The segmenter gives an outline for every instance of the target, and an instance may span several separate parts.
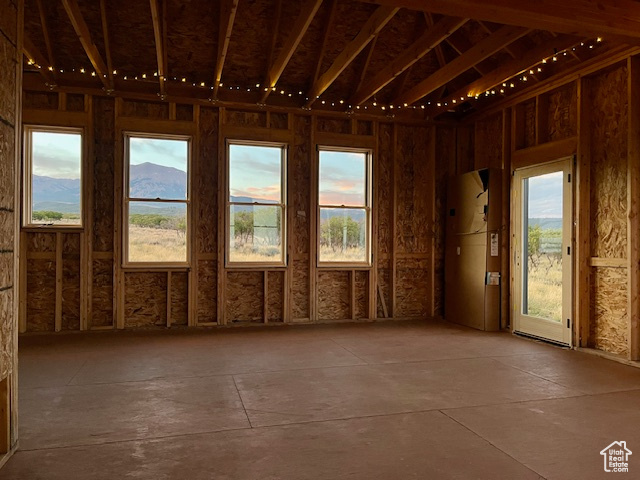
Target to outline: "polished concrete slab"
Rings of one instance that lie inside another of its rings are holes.
[[[438,321],[385,323],[206,330],[139,331],[27,336],[20,339],[20,449],[0,472],[0,479],[211,479],[343,479],[456,478],[607,478],[599,452],[613,441],[622,440],[637,454],[630,457],[630,478],[640,474],[640,420],[640,369],[502,333],[483,333]]]

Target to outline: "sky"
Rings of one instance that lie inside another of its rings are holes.
[[[529,178],[529,218],[562,218],[563,171],[543,175]]]
[[[45,132],[35,131],[32,134],[32,171],[34,175],[63,179],[79,179],[81,171],[80,167],[81,163],[82,138],[80,134],[76,133]]]
[[[237,197],[250,197],[256,200],[266,200],[272,202],[281,202],[281,148],[249,145],[242,145],[230,144],[229,167],[230,196]]]
[[[334,205],[361,206],[365,205],[366,162],[367,158],[365,153],[320,151],[319,186],[319,204],[324,205]]]
[[[185,172],[187,171],[188,159],[188,142],[185,140],[174,140],[139,137],[130,137],[130,156],[129,161],[131,165],[137,165],[148,162],[167,167],[175,168]]]

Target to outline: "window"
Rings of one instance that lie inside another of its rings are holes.
[[[285,184],[286,146],[281,144],[253,143],[233,141],[228,144],[227,260],[227,264],[240,264],[285,265],[285,207],[286,189]]]
[[[34,127],[26,126],[25,131],[24,200],[23,225],[30,226],[81,227],[83,210],[82,199],[82,168],[83,146],[82,129],[74,128]]]
[[[189,208],[190,204],[189,195],[190,137],[156,136],[140,134],[129,134],[125,136],[126,166],[124,214],[125,263],[154,264],[171,264],[186,265],[188,261]]]
[[[371,171],[371,152],[367,150],[342,149],[319,147],[318,197],[319,215],[319,238],[318,263],[328,265],[335,264],[370,265],[370,233],[371,191],[370,187]]]

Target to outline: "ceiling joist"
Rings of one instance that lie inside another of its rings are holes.
[[[529,30],[521,27],[505,26],[479,42],[470,49],[437,71],[405,93],[397,97],[393,103],[402,105],[405,104],[411,104],[436,90],[471,68],[478,63],[504,48],[505,46],[527,34]]]
[[[107,65],[110,84],[114,85],[114,76],[113,72],[114,70],[112,62],[109,31],[108,26],[108,21],[106,5],[106,0],[100,0],[101,22],[102,26],[103,36],[105,47],[105,53]]]
[[[382,6],[377,8],[356,36],[345,48],[338,56],[326,72],[316,80],[307,95],[308,99],[304,106],[309,109],[319,96],[324,92],[358,55],[367,45],[385,26],[397,12],[400,8],[386,7]]]
[[[478,20],[575,35],[584,36],[602,36],[636,45],[640,44],[640,2],[632,0],[617,0],[613,2],[586,0],[567,0],[560,2],[553,0],[520,1],[508,0],[484,0],[480,2],[476,0],[364,0],[372,3],[454,16],[464,12],[465,16]]]
[[[337,0],[331,0],[328,16],[325,25],[322,43],[319,52],[315,70],[314,71],[314,75],[311,84],[313,85],[317,80],[320,74],[320,70],[322,66],[322,62],[324,58],[324,55],[328,41],[329,34],[331,30],[335,16]]]
[[[37,65],[40,73],[50,87],[55,86],[56,82],[52,72],[48,69],[51,67],[45,57],[37,48],[33,43],[30,38],[25,35],[23,41],[23,51],[29,61]]]
[[[48,24],[44,7],[42,0],[37,0],[37,4],[39,13],[42,30],[43,35],[47,52],[48,61],[48,65],[52,66],[55,71],[55,64],[56,66],[55,58],[52,47],[50,33],[49,34]]]
[[[150,0],[150,4],[153,27],[157,61],[157,73],[159,81],[161,99],[164,99],[166,95],[165,76],[167,72],[166,69],[166,58],[165,45],[163,33],[163,29],[161,23],[161,18],[159,0]]]
[[[212,98],[216,99],[222,77],[222,73],[229,45],[238,6],[238,0],[220,0],[220,21],[218,47],[213,94]]]
[[[580,42],[575,37],[567,35],[563,35],[556,38],[552,41],[531,50],[521,57],[516,58],[503,64],[488,74],[455,92],[451,97],[458,99],[473,97],[481,94],[507,81],[525,71],[540,62],[541,59],[546,58],[557,52],[571,48]],[[442,105],[441,107],[433,106],[429,109],[427,113],[430,117],[434,117],[442,113],[447,110],[447,106]]]
[[[97,75],[100,79],[107,91],[113,91],[113,84],[109,83],[109,78],[107,74],[108,68],[98,50],[96,46],[92,41],[90,31],[81,13],[77,0],[62,0],[63,5],[78,37],[89,59],[92,64]]]
[[[286,66],[299,44],[316,14],[323,0],[307,0],[307,2],[303,5],[299,16],[296,20],[292,27],[289,35],[282,47],[278,56],[270,68],[264,85],[267,89],[262,96],[260,103],[264,103],[279,79]]]
[[[463,19],[455,17],[445,17],[439,21],[416,40],[413,44],[408,47],[398,56],[384,68],[375,75],[358,90],[351,100],[351,105],[360,105],[379,91],[391,82],[399,75],[410,67],[438,45],[446,38],[466,23],[469,19]]]

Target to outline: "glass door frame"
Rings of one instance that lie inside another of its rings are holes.
[[[511,299],[513,319],[512,332],[539,338],[567,346],[572,346],[573,314],[573,214],[573,185],[571,181],[573,174],[574,157],[570,156],[552,162],[521,168],[514,171],[512,191],[513,232],[512,230],[513,292]],[[560,322],[523,313],[525,286],[523,262],[527,261],[527,255],[524,249],[526,244],[523,240],[526,233],[523,228],[529,223],[522,220],[525,209],[525,196],[524,179],[552,173],[563,171],[563,191],[562,268],[562,317]]]

